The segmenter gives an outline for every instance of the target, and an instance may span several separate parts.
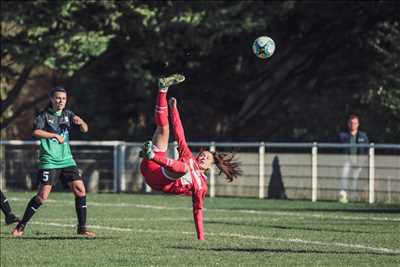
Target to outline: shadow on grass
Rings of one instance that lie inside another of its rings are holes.
[[[297,227],[293,226],[273,225],[267,224],[263,225],[251,223],[235,222],[218,221],[214,220],[209,220],[211,221],[207,221],[207,224],[222,224],[226,225],[243,226],[255,227],[268,228],[280,229],[289,230],[294,230],[311,231],[328,232],[349,233],[368,233],[366,234],[374,233],[378,233],[375,231],[367,231],[353,230],[331,229],[325,229],[309,227]],[[387,233],[385,232],[378,232],[381,233]]]
[[[393,253],[376,252],[348,251],[326,251],[310,249],[311,250],[295,249],[283,249],[261,248],[231,248],[227,247],[217,248],[205,248],[191,247],[177,246],[167,247],[171,249],[188,250],[206,251],[223,252],[233,252],[256,253],[273,253],[308,254],[332,254],[355,255],[369,255],[392,256],[399,256],[399,254]]]

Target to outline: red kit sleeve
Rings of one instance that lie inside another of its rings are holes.
[[[186,158],[190,158],[193,157],[192,153],[188,146],[185,138],[184,131],[181,121],[179,113],[177,109],[178,108],[173,108],[171,114],[171,120],[173,127],[173,132],[176,142],[177,140],[178,146],[178,150],[180,157]]]
[[[198,239],[200,240],[204,240],[203,221],[203,213],[202,209],[204,204],[205,192],[204,192],[200,190],[198,191],[193,193],[192,197],[193,207],[193,213],[196,230]]]

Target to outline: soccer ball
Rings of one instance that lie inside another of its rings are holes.
[[[275,50],[275,43],[270,37],[266,36],[260,36],[253,42],[252,49],[254,54],[258,57],[264,59],[272,56]]]

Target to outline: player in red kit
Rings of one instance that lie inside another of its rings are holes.
[[[145,179],[147,184],[155,190],[178,195],[187,195],[192,196],[194,223],[195,223],[198,240],[204,240],[203,223],[203,215],[202,211],[207,190],[206,175],[203,173],[214,164],[218,167],[221,172],[225,174],[228,181],[234,181],[232,180],[242,173],[238,162],[234,161],[234,154],[205,151],[200,152],[197,156],[193,155],[186,142],[183,128],[177,107],[177,102],[175,98],[170,98],[169,103],[167,101],[167,92],[169,86],[183,82],[186,78],[178,73],[168,77],[159,79],[158,85],[159,89],[156,102],[155,115],[155,120],[157,127],[151,141],[146,142],[143,146],[140,156],[144,158],[141,163],[141,172]],[[168,117],[169,113],[171,121],[173,133],[178,145],[179,159],[175,159],[167,158],[166,153],[168,147],[170,130]]]

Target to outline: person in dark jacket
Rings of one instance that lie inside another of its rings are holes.
[[[348,203],[348,182],[350,177],[354,178],[353,179],[352,188],[352,194],[357,188],[357,184],[362,168],[362,163],[368,153],[368,147],[351,147],[344,148],[345,154],[346,154],[342,172],[341,181],[341,188],[339,201],[342,203]],[[344,144],[350,144],[354,145],[361,144],[369,144],[368,136],[365,132],[359,131],[360,122],[359,121],[359,117],[355,115],[350,115],[348,119],[347,124],[348,130],[345,132],[341,132],[339,135],[340,142]]]

